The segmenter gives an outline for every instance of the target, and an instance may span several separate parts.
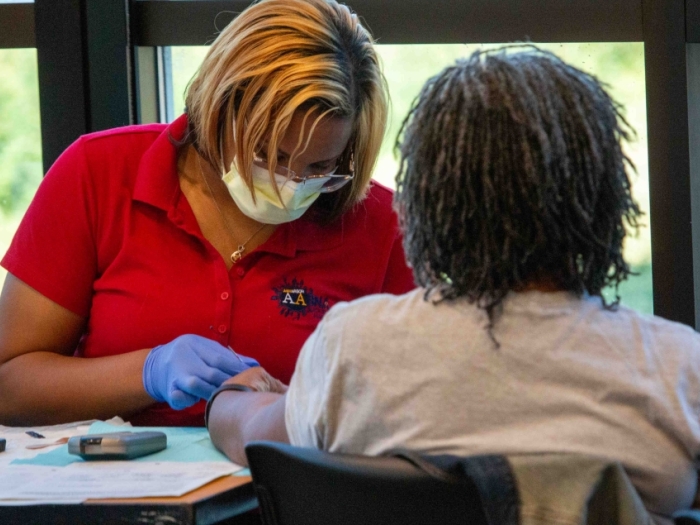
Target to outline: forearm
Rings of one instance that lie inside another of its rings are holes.
[[[257,440],[268,440],[288,443],[289,441],[284,421],[284,415],[286,395],[267,392],[245,392],[232,391],[219,393],[210,409],[208,426],[212,441],[216,447],[234,462],[243,465],[248,465],[244,449],[247,443]]]
[[[133,413],[150,405],[155,401],[143,389],[142,374],[143,364],[149,349],[119,355],[99,358],[81,358],[65,356],[49,352],[33,352],[17,356],[0,365],[0,424],[22,426],[52,424],[89,419],[105,419],[118,415],[126,418]]]

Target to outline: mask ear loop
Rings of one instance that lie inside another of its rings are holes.
[[[230,129],[231,131],[231,139],[234,151],[232,156],[231,163],[228,167],[225,164],[224,133],[219,133],[219,153],[221,160],[221,165],[225,171],[221,174],[222,178],[228,171],[234,170],[239,177],[243,178],[241,167],[238,156],[236,153],[238,141],[236,123],[234,118],[233,124]],[[245,185],[250,193],[254,204],[257,204],[257,197],[254,185],[252,180],[248,181],[244,179]],[[238,102],[234,102],[234,113],[237,117],[240,101],[240,99]],[[244,125],[248,124],[247,119],[244,119]]]

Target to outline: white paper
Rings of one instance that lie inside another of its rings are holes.
[[[41,427],[7,427],[0,424],[0,437],[7,439],[7,447],[5,452],[0,453],[0,470],[16,459],[28,459],[40,454],[53,450],[60,445],[51,445],[47,447],[33,450],[25,448],[29,445],[39,445],[43,443],[52,443],[58,439],[87,434],[90,424],[97,420],[79,421],[62,425],[56,425]],[[42,435],[44,439],[31,437],[26,433],[29,429]],[[112,424],[125,424],[121,418],[114,418],[108,421]]]
[[[94,461],[74,463],[64,467],[10,466],[0,470],[0,505],[13,504],[13,500],[27,500],[59,502],[74,502],[100,498],[132,498],[166,496],[180,496],[220,477],[231,474],[244,468],[232,463],[212,462],[190,463],[168,462]],[[18,481],[14,484],[9,482],[10,477]]]
[[[5,498],[7,494],[20,488],[26,485],[51,475],[59,467],[29,466],[21,466],[17,466],[9,467],[0,469],[0,499]]]
[[[11,493],[15,493],[25,487],[30,487],[33,483],[51,476],[62,467],[54,467],[27,465],[19,465],[10,467],[0,468],[0,506],[15,506],[19,505],[44,504],[54,503],[61,504],[79,503],[83,500],[77,499],[74,495],[68,496],[63,496],[50,500],[42,500],[6,499]]]

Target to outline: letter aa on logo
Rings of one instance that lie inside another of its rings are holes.
[[[285,293],[285,296],[282,302],[284,304],[291,304],[299,306],[306,306],[306,303],[303,296],[303,293],[298,293],[298,295],[296,301],[294,301],[290,293]]]

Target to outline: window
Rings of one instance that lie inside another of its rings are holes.
[[[652,313],[653,309],[649,199],[644,52],[643,43],[568,43],[541,45],[575,66],[594,74],[607,84],[614,98],[624,105],[626,117],[637,133],[636,139],[626,151],[637,167],[637,174],[632,174],[634,195],[645,213],[644,224],[638,235],[628,237],[625,247],[625,258],[639,275],[633,276],[621,286],[620,293],[622,303],[643,312]],[[459,57],[467,56],[477,49],[497,46],[449,44],[416,44],[412,45],[378,45],[379,52],[383,62],[392,101],[389,130],[373,177],[383,184],[393,188],[398,165],[393,153],[393,145],[401,123],[415,97],[426,80]],[[206,53],[207,47],[172,47],[163,55],[171,57],[172,87],[174,111],[168,111],[169,115],[178,116],[183,110],[186,87]],[[614,291],[608,290],[605,296],[614,300]]]
[[[0,255],[5,253],[21,219],[42,178],[42,161],[36,49],[0,49],[0,76],[3,80],[0,84]],[[0,267],[0,286],[4,283],[6,271]]]
[[[418,54],[429,45],[462,42],[498,42],[526,40],[546,42],[601,42],[597,44],[547,44],[567,59],[595,73],[612,85],[613,94],[623,103],[638,133],[638,142],[629,149],[640,171],[633,188],[642,206],[653,210],[640,237],[628,241],[627,256],[642,273],[621,287],[624,302],[646,312],[652,308],[648,238],[653,230],[654,274],[654,313],[670,319],[700,328],[700,237],[693,230],[700,222],[700,147],[700,3],[692,1],[583,0],[563,3],[559,0],[503,0],[499,2],[352,0],[347,2],[356,9],[383,44],[400,44]],[[0,0],[0,50],[39,47],[44,170],[81,134],[137,121],[154,122],[166,114],[169,119],[182,110],[181,94],[204,53],[204,48],[172,46],[198,46],[212,41],[218,31],[253,0],[192,0],[166,1],[144,0],[96,2]],[[376,176],[392,178],[389,167],[390,156],[383,158]],[[642,93],[642,78],[646,83],[647,113],[644,120],[642,96],[626,97],[631,91]],[[441,54],[424,57],[434,63],[434,72],[444,65]],[[609,72],[614,61],[624,64],[621,75]],[[405,70],[398,59],[395,65],[387,60],[387,76],[394,67]],[[631,48],[637,50],[633,69],[627,60]],[[452,47],[463,55],[470,48],[458,45]],[[398,95],[394,95],[396,114],[400,114]],[[2,180],[7,180],[8,167],[2,166]],[[10,219],[4,214],[0,226],[5,227]],[[578,49],[578,57],[569,54],[569,49]],[[134,54],[121,52],[133,46]],[[393,138],[389,134],[385,154]],[[403,90],[403,84],[391,91]]]

